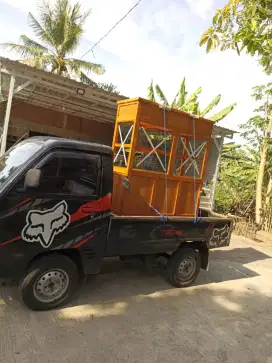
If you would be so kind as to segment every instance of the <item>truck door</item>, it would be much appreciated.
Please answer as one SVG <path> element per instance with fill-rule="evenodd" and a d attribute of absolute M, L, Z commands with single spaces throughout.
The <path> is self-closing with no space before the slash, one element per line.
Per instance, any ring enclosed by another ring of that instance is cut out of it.
<path fill-rule="evenodd" d="M 22 259 L 28 254 L 28 259 L 44 250 L 55 249 L 79 248 L 84 245 L 96 250 L 102 223 L 103 211 L 109 208 L 110 201 L 107 195 L 103 198 L 101 194 L 101 156 L 82 152 L 61 151 L 52 151 L 31 167 L 39 168 L 41 172 L 39 187 L 23 189 L 24 175 L 20 178 L 6 195 L 1 203 L 0 216 L 0 232 L 4 231 L 0 243 L 0 247 L 8 246 L 10 252 Z M 103 233 L 104 238 L 99 245 L 99 251 L 103 251 L 106 241 L 106 234 Z"/>

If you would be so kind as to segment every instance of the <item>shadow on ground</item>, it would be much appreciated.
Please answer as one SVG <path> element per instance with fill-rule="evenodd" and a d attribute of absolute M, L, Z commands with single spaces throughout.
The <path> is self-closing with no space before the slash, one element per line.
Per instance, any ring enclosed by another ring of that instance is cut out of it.
<path fill-rule="evenodd" d="M 222 260 L 244 264 L 247 264 L 253 262 L 271 258 L 272 257 L 251 247 L 246 247 L 244 248 L 239 248 L 227 249 L 229 250 L 223 249 L 215 250 L 211 251 L 211 257 L 215 260 Z"/>
<path fill-rule="evenodd" d="M 103 261 L 100 274 L 95 276 L 88 276 L 82 284 L 76 296 L 68 306 L 70 307 L 85 304 L 91 304 L 96 302 L 99 295 L 99 300 L 104 299 L 116 300 L 126 298 L 128 298 L 133 295 L 142 295 L 151 294 L 160 291 L 168 290 L 172 287 L 165 278 L 163 271 L 157 271 L 149 274 L 138 260 L 122 262 L 117 258 L 110 258 Z M 199 275 L 193 286 L 209 285 L 210 284 L 237 280 L 259 276 L 257 272 L 243 265 L 253 262 L 272 258 L 271 257 L 253 248 L 249 247 L 247 248 L 235 248 L 231 250 L 224 249 L 210 251 L 210 257 L 211 263 L 208 271 L 201 270 Z M 4 282 L 5 289 L 3 291 L 2 298 L 8 303 L 18 301 L 17 283 Z M 122 289 L 117 287 L 122 286 Z"/>

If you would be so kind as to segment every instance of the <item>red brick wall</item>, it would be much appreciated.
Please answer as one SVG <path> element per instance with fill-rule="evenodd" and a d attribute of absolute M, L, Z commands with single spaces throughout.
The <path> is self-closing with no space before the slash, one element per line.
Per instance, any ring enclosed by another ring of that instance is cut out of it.
<path fill-rule="evenodd" d="M 24 103 L 17 103 L 14 101 L 12 108 L 11 115 L 9 133 L 18 136 L 22 135 L 29 130 L 33 131 L 46 133 L 58 136 L 67 137 L 83 140 L 106 144 L 111 146 L 114 127 L 113 124 L 99 122 L 86 119 L 71 115 L 66 115 L 63 113 L 40 107 Z"/>

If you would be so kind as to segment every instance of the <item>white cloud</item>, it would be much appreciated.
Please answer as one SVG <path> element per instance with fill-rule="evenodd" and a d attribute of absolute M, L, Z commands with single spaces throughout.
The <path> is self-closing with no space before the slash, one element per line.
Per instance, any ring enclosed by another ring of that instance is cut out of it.
<path fill-rule="evenodd" d="M 214 0 L 186 0 L 191 10 L 192 11 L 197 15 L 204 19 L 205 19 L 213 13 L 213 10 Z"/>
<path fill-rule="evenodd" d="M 37 1 L 33 0 L 2 0 L 2 2 L 7 4 L 13 7 L 20 9 L 20 11 L 27 12 L 35 10 L 36 8 Z"/>

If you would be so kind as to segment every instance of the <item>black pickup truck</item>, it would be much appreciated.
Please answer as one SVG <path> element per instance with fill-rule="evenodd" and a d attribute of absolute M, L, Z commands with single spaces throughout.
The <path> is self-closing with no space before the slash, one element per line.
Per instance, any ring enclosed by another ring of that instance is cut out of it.
<path fill-rule="evenodd" d="M 207 270 L 209 263 L 209 249 L 229 245 L 232 226 L 231 219 L 210 216 L 202 210 L 202 217 L 196 218 L 170 217 L 164 220 L 160 217 L 125 217 L 113 215 L 110 210 L 113 174 L 112 148 L 102 145 L 63 139 L 43 137 L 35 137 L 24 141 L 9 150 L 0 160 L 0 277 L 20 280 L 19 287 L 23 302 L 30 308 L 36 310 L 44 310 L 56 307 L 68 301 L 84 275 L 99 273 L 103 258 L 117 256 L 123 259 L 139 256 L 147 267 L 153 268 L 158 262 L 171 284 L 178 287 L 186 287 L 193 283 L 201 268 Z"/>

